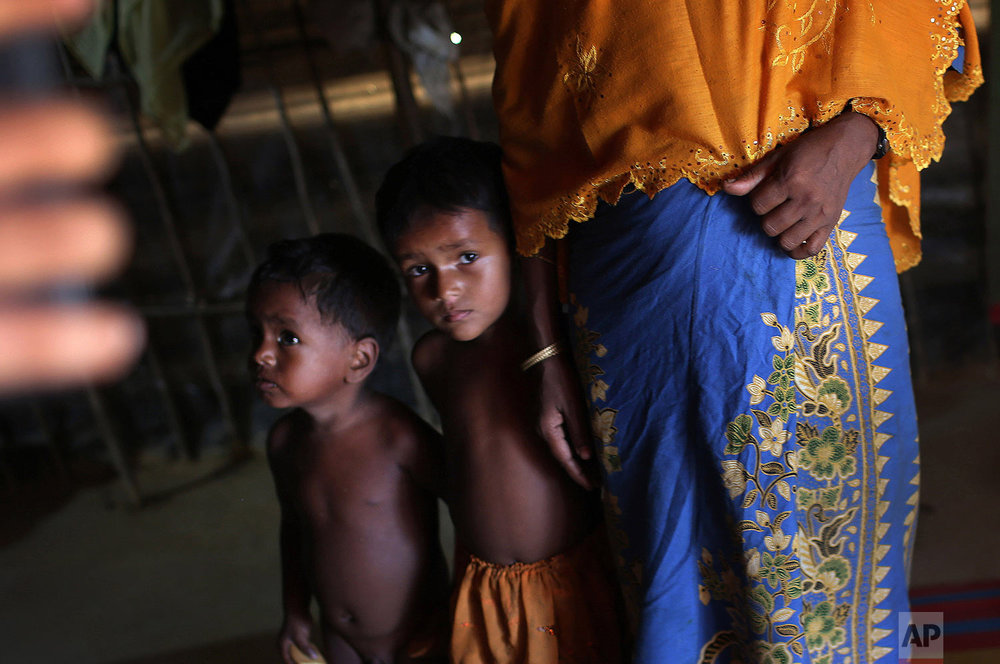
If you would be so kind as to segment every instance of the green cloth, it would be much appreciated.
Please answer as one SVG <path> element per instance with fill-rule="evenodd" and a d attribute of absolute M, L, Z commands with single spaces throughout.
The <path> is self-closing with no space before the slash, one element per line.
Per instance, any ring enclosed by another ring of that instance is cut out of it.
<path fill-rule="evenodd" d="M 176 149 L 184 148 L 187 140 L 188 107 L 181 67 L 187 59 L 218 32 L 225 10 L 223 0 L 119 0 L 115 2 L 104 0 L 85 28 L 65 38 L 66 45 L 91 76 L 100 79 L 103 75 L 106 56 L 114 35 L 117 9 L 117 45 L 125 64 L 137 83 L 140 92 L 141 110 L 159 126 L 167 142 Z"/>

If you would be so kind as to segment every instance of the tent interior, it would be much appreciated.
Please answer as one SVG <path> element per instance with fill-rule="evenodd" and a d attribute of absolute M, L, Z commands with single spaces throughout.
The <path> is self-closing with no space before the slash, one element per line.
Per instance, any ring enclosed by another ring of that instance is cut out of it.
<path fill-rule="evenodd" d="M 146 320 L 149 338 L 142 357 L 126 377 L 114 383 L 0 400 L 0 639 L 3 661 L 151 664 L 276 661 L 274 639 L 281 620 L 277 504 L 263 452 L 264 437 L 278 413 L 255 400 L 247 367 L 249 337 L 242 299 L 251 271 L 274 240 L 331 231 L 351 233 L 375 244 L 373 199 L 382 175 L 407 147 L 433 134 L 457 134 L 490 141 L 498 138 L 490 93 L 493 65 L 490 36 L 480 2 L 469 0 L 221 0 L 176 2 L 176 29 L 191 39 L 171 71 L 143 68 L 129 52 L 143 39 L 157 45 L 156 27 L 111 13 L 104 43 L 65 37 L 39 51 L 69 93 L 98 98 L 110 111 L 122 149 L 122 164 L 106 187 L 127 209 L 134 232 L 134 252 L 126 269 L 96 294 L 132 304 Z M 989 69 L 986 86 L 952 111 L 944 157 L 923 173 L 923 262 L 901 276 L 921 430 L 922 492 L 911 584 L 922 588 L 999 579 L 1000 521 L 991 505 L 1000 504 L 1000 359 L 1000 318 L 989 320 L 990 297 L 997 303 L 1000 224 L 993 173 Z M 373 385 L 409 404 L 432 422 L 436 417 L 408 365 L 409 345 L 427 328 L 414 310 L 407 310 L 395 344 L 378 368 Z M 985 62 L 990 64 L 990 3 L 980 0 L 973 4 Z M 208 30 L 181 30 L 205 18 L 207 4 L 222 12 Z"/>

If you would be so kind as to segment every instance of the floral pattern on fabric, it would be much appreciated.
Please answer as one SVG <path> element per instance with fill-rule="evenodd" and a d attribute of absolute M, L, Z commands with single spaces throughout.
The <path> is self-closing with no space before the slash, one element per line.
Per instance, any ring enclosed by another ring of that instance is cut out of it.
<path fill-rule="evenodd" d="M 576 45 L 575 60 L 567 67 L 568 71 L 563 75 L 563 81 L 574 93 L 582 105 L 587 106 L 597 93 L 597 87 L 596 78 L 599 72 L 597 47 L 592 45 L 587 49 L 583 44 L 583 38 L 578 35 Z"/>
<path fill-rule="evenodd" d="M 597 402 L 606 402 L 609 386 L 602 378 L 606 373 L 594 360 L 607 356 L 608 349 L 599 342 L 601 334 L 587 328 L 589 309 L 579 304 L 574 296 L 570 294 L 570 303 L 575 309 L 573 317 L 575 340 L 574 349 L 576 366 L 580 372 L 582 384 L 586 387 L 591 408 L 591 421 L 594 438 L 601 443 L 600 456 L 605 472 L 609 474 L 622 471 L 618 448 L 613 444 L 617 430 L 614 425 L 617 412 L 614 408 L 600 408 Z M 625 605 L 629 613 L 630 624 L 635 625 L 638 619 L 634 609 L 639 605 L 640 590 L 643 571 L 639 561 L 627 562 L 624 552 L 629 548 L 628 536 L 620 525 L 621 512 L 617 498 L 605 488 L 604 509 L 611 547 L 626 600 Z"/>
<path fill-rule="evenodd" d="M 733 633 L 721 632 L 703 648 L 703 662 L 713 661 L 722 642 L 739 650 L 745 662 L 805 661 L 852 664 L 895 657 L 896 649 L 878 643 L 892 632 L 890 610 L 877 608 L 891 590 L 879 586 L 889 569 L 879 565 L 890 547 L 880 542 L 890 527 L 870 515 L 883 516 L 890 508 L 883 496 L 887 482 L 878 475 L 888 459 L 878 452 L 889 436 L 878 429 L 892 415 L 878 408 L 892 392 L 876 386 L 890 371 L 875 362 L 888 347 L 869 340 L 882 325 L 868 315 L 878 301 L 861 294 L 872 279 L 857 270 L 867 257 L 848 251 L 857 234 L 839 230 L 819 255 L 796 263 L 796 317 L 790 329 L 769 312 L 761 315 L 763 323 L 776 329 L 767 377 L 757 374 L 746 387 L 750 412 L 738 415 L 726 426 L 721 474 L 737 515 L 743 560 L 701 553 L 702 602 L 723 601 L 732 617 Z M 916 506 L 916 489 L 907 504 Z M 911 529 L 914 514 L 906 519 Z"/>
<path fill-rule="evenodd" d="M 735 526 L 741 536 L 742 560 L 718 555 L 716 561 L 708 551 L 703 551 L 699 567 L 703 579 L 702 602 L 723 601 L 729 606 L 735 638 L 730 642 L 748 662 L 790 662 L 803 654 L 803 633 L 799 623 L 801 597 L 803 590 L 801 566 L 794 549 L 794 505 L 792 487 L 796 482 L 797 450 L 790 444 L 791 434 L 785 429 L 796 410 L 795 395 L 795 375 L 796 357 L 793 331 L 771 312 L 760 315 L 764 324 L 775 328 L 776 334 L 772 339 L 771 373 L 766 378 L 756 375 L 747 387 L 750 397 L 750 414 L 741 414 L 728 424 L 725 433 L 725 455 L 737 458 L 722 459 L 723 481 L 743 517 Z M 718 640 L 729 638 L 723 631 L 702 649 L 702 661 L 718 647 Z"/>
<path fill-rule="evenodd" d="M 825 54 L 830 54 L 832 46 L 832 27 L 841 8 L 839 0 L 812 0 L 798 16 L 793 14 L 801 6 L 805 4 L 784 0 L 785 4 L 794 17 L 793 23 L 777 25 L 766 23 L 760 27 L 768 31 L 772 34 L 778 52 L 770 63 L 772 67 L 788 67 L 797 73 L 802 70 L 808 52 L 814 47 L 819 49 Z M 768 7 L 769 11 L 776 4 L 776 0 L 771 0 Z"/>

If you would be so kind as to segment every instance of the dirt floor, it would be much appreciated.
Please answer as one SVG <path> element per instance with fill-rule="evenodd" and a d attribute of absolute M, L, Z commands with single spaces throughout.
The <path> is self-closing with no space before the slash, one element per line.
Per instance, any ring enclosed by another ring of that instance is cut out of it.
<path fill-rule="evenodd" d="M 36 485 L 22 484 L 0 497 L 0 638 L 5 662 L 100 664 L 274 663 L 273 635 L 280 621 L 277 529 L 278 511 L 258 443 L 251 458 L 233 466 L 222 454 L 194 463 L 152 459 L 144 462 L 138 477 L 146 502 L 142 508 L 130 507 L 119 481 L 92 468 L 75 468 L 76 484 L 47 479 L 45 494 Z M 923 491 L 912 579 L 914 587 L 1000 577 L 996 553 L 1000 546 L 1000 520 L 994 506 L 1000 502 L 1000 432 L 1000 376 L 996 370 L 969 368 L 929 377 L 917 388 L 922 431 Z"/>

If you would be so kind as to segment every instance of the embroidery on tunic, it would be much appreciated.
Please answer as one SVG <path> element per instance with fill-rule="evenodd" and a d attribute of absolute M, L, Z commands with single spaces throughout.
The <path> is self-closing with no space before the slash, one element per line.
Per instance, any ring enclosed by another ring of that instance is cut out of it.
<path fill-rule="evenodd" d="M 722 180 L 738 174 L 742 169 L 809 127 L 828 122 L 853 98 L 855 110 L 871 117 L 884 129 L 892 149 L 883 162 L 886 180 L 883 204 L 902 207 L 912 226 L 912 238 L 906 239 L 904 229 L 894 250 L 899 271 L 919 263 L 919 204 L 917 172 L 941 155 L 944 139 L 941 125 L 950 112 L 950 102 L 965 100 L 982 82 L 982 67 L 976 62 L 965 62 L 962 73 L 950 69 L 964 40 L 959 32 L 959 15 L 966 3 L 954 0 L 938 0 L 928 13 L 928 52 L 935 75 L 927 99 L 934 121 L 911 125 L 900 108 L 883 99 L 820 95 L 814 106 L 799 99 L 787 101 L 791 112 L 760 118 L 764 126 L 725 145 L 692 144 L 681 154 L 641 156 L 644 161 L 610 170 L 545 200 L 545 209 L 517 222 L 517 250 L 524 255 L 536 254 L 547 238 L 564 238 L 572 221 L 584 222 L 592 217 L 600 199 L 613 204 L 628 183 L 651 195 L 685 178 L 712 195 L 719 190 Z M 836 29 L 834 19 L 846 19 L 852 12 L 874 27 L 879 22 L 873 2 L 849 3 L 844 0 L 769 0 L 760 29 L 773 32 L 771 59 L 795 77 L 803 73 L 804 46 L 818 53 Z M 608 73 L 601 69 L 601 43 L 588 45 L 584 35 L 561 47 L 566 61 L 559 64 L 564 83 L 584 109 L 596 98 L 598 85 Z"/>
<path fill-rule="evenodd" d="M 771 67 L 781 67 L 788 66 L 796 73 L 800 72 L 805 62 L 806 52 L 818 42 L 826 54 L 831 52 L 830 32 L 839 9 L 838 2 L 834 0 L 814 0 L 805 12 L 795 17 L 794 22 L 798 24 L 797 30 L 789 24 L 771 25 L 765 24 L 762 28 L 771 27 L 778 53 L 771 61 Z M 798 3 L 785 0 L 786 11 L 796 12 Z M 768 6 L 768 12 L 772 10 L 776 2 L 772 0 Z"/>
<path fill-rule="evenodd" d="M 596 77 L 598 73 L 598 53 L 596 45 L 591 45 L 589 49 L 583 46 L 582 37 L 578 36 L 576 41 L 575 56 L 563 78 L 563 82 L 574 92 L 581 103 L 585 106 L 589 106 L 597 92 L 596 83 Z"/>

